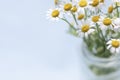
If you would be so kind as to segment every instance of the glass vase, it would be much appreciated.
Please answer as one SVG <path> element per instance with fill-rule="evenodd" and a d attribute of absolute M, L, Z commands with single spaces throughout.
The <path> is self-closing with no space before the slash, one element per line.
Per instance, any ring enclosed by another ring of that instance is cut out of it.
<path fill-rule="evenodd" d="M 87 73 L 90 77 L 89 76 L 88 80 L 120 80 L 120 55 L 114 55 L 108 58 L 103 58 L 95 56 L 94 54 L 90 52 L 85 44 L 83 44 L 82 47 L 82 58 L 85 64 L 87 71 Z"/>

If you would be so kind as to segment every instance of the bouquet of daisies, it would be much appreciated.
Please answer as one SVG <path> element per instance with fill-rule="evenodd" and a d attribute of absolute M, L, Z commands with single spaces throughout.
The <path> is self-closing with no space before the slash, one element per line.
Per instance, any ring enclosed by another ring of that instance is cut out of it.
<path fill-rule="evenodd" d="M 55 0 L 55 8 L 49 10 L 47 13 L 48 18 L 55 21 L 62 20 L 68 24 L 69 26 L 69 32 L 74 35 L 83 39 L 83 40 L 87 46 L 88 50 L 92 52 L 95 56 L 107 58 L 120 53 L 120 14 L 119 10 L 120 4 L 120 0 L 105 0 L 107 1 L 101 0 L 68 0 L 70 1 L 64 0 Z"/>

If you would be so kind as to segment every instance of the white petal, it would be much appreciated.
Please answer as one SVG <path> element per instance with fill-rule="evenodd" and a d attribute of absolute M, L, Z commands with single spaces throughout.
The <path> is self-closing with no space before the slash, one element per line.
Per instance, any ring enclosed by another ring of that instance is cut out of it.
<path fill-rule="evenodd" d="M 111 39 L 112 41 L 117 39 Z"/>
<path fill-rule="evenodd" d="M 113 42 L 111 40 L 107 42 L 107 44 L 111 44 Z"/>
<path fill-rule="evenodd" d="M 110 50 L 113 54 L 115 54 L 116 50 L 113 46 Z"/>
<path fill-rule="evenodd" d="M 90 34 L 95 31 L 94 29 L 90 29 L 88 32 L 88 34 Z"/>
<path fill-rule="evenodd" d="M 116 53 L 120 53 L 120 49 L 118 47 L 116 50 Z"/>
<path fill-rule="evenodd" d="M 85 36 L 87 39 L 88 37 L 88 33 L 86 31 Z"/>
<path fill-rule="evenodd" d="M 109 49 L 113 46 L 111 45 L 110 45 L 106 48 Z"/>

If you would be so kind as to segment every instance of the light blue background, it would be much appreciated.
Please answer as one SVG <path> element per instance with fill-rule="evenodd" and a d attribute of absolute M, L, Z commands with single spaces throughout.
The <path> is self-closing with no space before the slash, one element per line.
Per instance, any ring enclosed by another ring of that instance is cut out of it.
<path fill-rule="evenodd" d="M 79 54 L 80 54 L 79 49 L 80 43 L 80 39 L 74 37 L 70 35 L 65 32 L 67 29 L 67 25 L 61 21 L 56 23 L 50 22 L 46 19 L 46 11 L 53 6 L 53 0 L 0 0 L 0 80 L 85 80 L 85 78 L 82 69 L 83 69 L 81 61 Z"/>

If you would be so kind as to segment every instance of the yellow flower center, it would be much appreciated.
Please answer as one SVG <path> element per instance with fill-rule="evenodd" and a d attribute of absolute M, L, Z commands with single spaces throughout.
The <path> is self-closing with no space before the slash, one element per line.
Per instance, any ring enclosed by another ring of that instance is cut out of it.
<path fill-rule="evenodd" d="M 113 40 L 111 45 L 116 48 L 118 48 L 120 46 L 120 42 L 116 40 Z"/>
<path fill-rule="evenodd" d="M 58 10 L 54 10 L 51 15 L 53 17 L 58 17 L 60 13 Z"/>
<path fill-rule="evenodd" d="M 103 20 L 103 24 L 107 26 L 110 26 L 108 25 L 112 24 L 112 22 L 110 18 L 106 18 Z"/>
<path fill-rule="evenodd" d="M 73 12 L 76 12 L 77 11 L 77 7 L 75 6 L 71 8 L 72 13 Z"/>
<path fill-rule="evenodd" d="M 90 4 L 94 7 L 98 6 L 99 4 L 99 0 L 93 0 L 92 4 Z"/>
<path fill-rule="evenodd" d="M 112 13 L 114 9 L 112 5 L 110 7 L 109 5 L 108 12 L 108 13 Z"/>
<path fill-rule="evenodd" d="M 101 16 L 93 16 L 92 19 L 93 22 L 98 22 L 100 17 Z"/>
<path fill-rule="evenodd" d="M 85 33 L 86 31 L 87 33 L 90 28 L 89 25 L 83 25 L 81 29 L 81 31 Z"/>
<path fill-rule="evenodd" d="M 85 15 L 84 14 L 80 14 L 79 16 L 78 14 L 78 20 L 79 20 L 83 19 Z"/>
<path fill-rule="evenodd" d="M 104 0 L 100 0 L 100 3 L 104 3 Z"/>
<path fill-rule="evenodd" d="M 64 10 L 67 11 L 71 10 L 72 6 L 72 4 L 68 3 L 64 5 Z"/>
<path fill-rule="evenodd" d="M 80 0 L 79 2 L 79 6 L 82 7 L 86 7 L 88 3 L 87 0 Z"/>
<path fill-rule="evenodd" d="M 60 0 L 54 0 L 55 5 L 57 5 L 59 1 Z"/>

